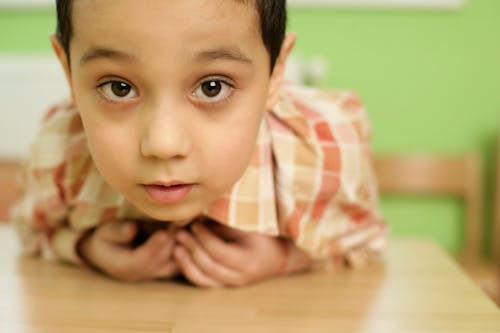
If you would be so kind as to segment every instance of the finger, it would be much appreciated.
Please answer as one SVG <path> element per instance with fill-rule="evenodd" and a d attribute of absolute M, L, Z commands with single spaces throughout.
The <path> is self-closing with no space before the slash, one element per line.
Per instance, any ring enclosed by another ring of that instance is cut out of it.
<path fill-rule="evenodd" d="M 174 248 L 173 255 L 176 261 L 184 275 L 190 282 L 198 286 L 205 287 L 219 287 L 222 285 L 220 283 L 208 276 L 198 268 L 191 258 L 189 251 L 182 246 L 179 245 Z"/>
<path fill-rule="evenodd" d="M 165 277 L 169 277 L 178 274 L 179 270 L 175 261 L 172 254 L 175 243 L 176 245 L 175 236 L 172 232 L 167 232 L 167 240 L 161 245 L 161 249 L 156 253 L 152 253 L 152 261 L 153 259 L 152 268 L 155 271 L 154 276 L 158 278 Z"/>
<path fill-rule="evenodd" d="M 129 250 L 129 255 L 123 269 L 120 273 L 126 280 L 133 281 L 145 280 L 161 278 L 168 278 L 178 274 L 179 270 L 177 264 L 173 259 L 172 252 L 175 242 L 174 237 L 170 236 L 164 231 L 157 231 L 148 238 L 144 244 L 135 249 Z"/>
<path fill-rule="evenodd" d="M 162 265 L 158 265 L 155 271 L 152 276 L 153 278 L 160 279 L 172 278 L 180 274 L 180 269 L 177 263 L 172 259 L 167 262 L 163 263 Z"/>
<path fill-rule="evenodd" d="M 137 227 L 134 222 L 116 221 L 111 221 L 101 225 L 96 231 L 96 237 L 102 240 L 118 244 L 128 244 L 132 241 L 135 236 L 137 232 Z"/>
<path fill-rule="evenodd" d="M 136 281 L 151 279 L 155 278 L 159 267 L 157 258 L 162 249 L 162 246 L 165 241 L 165 235 L 158 235 L 155 237 L 150 237 L 146 243 L 137 248 L 122 247 L 112 243 L 105 243 L 106 247 L 106 253 L 103 257 L 103 261 L 101 267 L 111 275 L 127 281 L 135 282 Z"/>
<path fill-rule="evenodd" d="M 158 260 L 162 261 L 169 260 L 172 258 L 172 252 L 175 245 L 176 239 L 175 234 L 176 236 L 176 232 L 170 230 L 166 232 L 164 231 L 157 231 L 153 236 L 157 233 L 161 233 L 165 234 L 166 239 L 163 243 L 162 248 L 159 253 L 158 258 Z"/>
<path fill-rule="evenodd" d="M 167 235 L 167 240 L 162 249 L 157 257 L 157 262 L 154 266 L 154 278 L 168 278 L 176 276 L 180 274 L 180 269 L 178 265 L 175 261 L 172 254 L 176 241 L 175 235 L 176 235 L 178 228 L 168 228 L 166 233 Z"/>
<path fill-rule="evenodd" d="M 142 277 L 136 267 L 132 267 L 132 263 L 133 251 L 125 247 L 117 246 L 116 244 L 108 242 L 101 242 L 99 247 L 96 250 L 98 255 L 95 256 L 95 263 L 99 268 L 107 273 L 111 276 L 126 281 L 139 281 Z"/>
<path fill-rule="evenodd" d="M 169 225 L 163 222 L 147 221 L 137 221 L 136 223 L 138 231 L 131 245 L 134 247 L 138 247 L 146 242 L 149 237 L 157 231 L 161 230 L 167 232 Z"/>
<path fill-rule="evenodd" d="M 188 250 L 194 263 L 207 275 L 211 277 L 225 285 L 239 285 L 244 283 L 242 274 L 238 271 L 226 266 L 224 262 L 218 262 L 211 257 L 192 235 L 185 231 L 181 231 L 177 236 L 177 241 Z"/>
<path fill-rule="evenodd" d="M 236 241 L 244 237 L 249 233 L 241 231 L 213 221 L 209 221 L 204 223 L 195 223 L 203 225 L 206 229 L 211 230 L 214 234 L 227 241 Z"/>
<path fill-rule="evenodd" d="M 169 237 L 167 233 L 163 231 L 157 231 L 147 239 L 145 243 L 138 247 L 134 253 L 134 260 L 140 263 L 147 263 L 147 267 L 157 264 L 161 261 L 166 259 L 170 257 L 171 253 L 174 243 L 173 237 Z"/>
<path fill-rule="evenodd" d="M 200 244 L 212 258 L 228 267 L 239 271 L 239 269 L 244 261 L 245 261 L 240 250 L 240 246 L 236 243 L 229 243 L 222 239 L 204 224 L 199 223 L 192 226 L 193 234 Z"/>

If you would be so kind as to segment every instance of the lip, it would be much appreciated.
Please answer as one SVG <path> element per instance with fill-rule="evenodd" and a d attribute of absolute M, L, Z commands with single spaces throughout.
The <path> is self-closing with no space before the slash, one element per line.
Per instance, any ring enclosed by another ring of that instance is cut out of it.
<path fill-rule="evenodd" d="M 143 187 L 150 198 L 154 201 L 163 204 L 170 204 L 177 203 L 181 201 L 186 198 L 191 191 L 195 184 L 191 183 L 185 183 L 177 181 L 173 181 L 171 182 L 156 182 L 149 184 L 144 184 Z"/>

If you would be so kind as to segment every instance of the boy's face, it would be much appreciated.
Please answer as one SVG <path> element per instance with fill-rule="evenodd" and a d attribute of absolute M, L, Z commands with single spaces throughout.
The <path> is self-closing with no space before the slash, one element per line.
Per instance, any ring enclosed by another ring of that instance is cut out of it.
<path fill-rule="evenodd" d="M 126 0 L 109 0 L 105 1 L 75 0 L 73 10 L 73 34 L 70 51 L 70 68 L 66 67 L 74 99 L 81 114 L 92 156 L 102 176 L 140 210 L 156 219 L 181 222 L 192 218 L 225 193 L 240 177 L 246 168 L 252 155 L 262 117 L 275 101 L 271 95 L 276 81 L 269 73 L 269 55 L 261 39 L 257 14 L 252 4 L 246 5 L 234 0 L 152 0 L 148 1 Z"/>

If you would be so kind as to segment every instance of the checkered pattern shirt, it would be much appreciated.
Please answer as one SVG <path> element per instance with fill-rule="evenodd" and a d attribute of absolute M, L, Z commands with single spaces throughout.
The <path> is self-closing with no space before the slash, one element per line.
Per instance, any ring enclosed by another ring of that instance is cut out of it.
<path fill-rule="evenodd" d="M 358 96 L 348 91 L 328 91 L 288 85 L 283 87 L 278 104 L 264 115 L 260 127 L 254 155 L 242 176 L 225 195 L 206 208 L 202 214 L 218 222 L 237 229 L 287 238 L 318 261 L 357 265 L 379 253 L 384 242 L 386 228 L 379 212 L 377 187 L 373 172 L 370 143 L 370 125 Z M 23 197 L 16 207 L 13 216 L 25 251 L 35 254 L 46 254 L 75 263 L 81 262 L 75 247 L 82 234 L 102 223 L 115 219 L 152 220 L 129 203 L 104 180 L 97 170 L 88 149 L 79 111 L 72 105 L 68 103 L 55 106 L 45 116 L 41 129 L 27 159 L 23 180 Z"/>

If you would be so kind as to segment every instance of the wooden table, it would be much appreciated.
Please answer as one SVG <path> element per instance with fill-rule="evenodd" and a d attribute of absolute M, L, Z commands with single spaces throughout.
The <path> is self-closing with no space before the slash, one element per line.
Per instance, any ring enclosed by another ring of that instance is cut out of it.
<path fill-rule="evenodd" d="M 500 312 L 492 302 L 462 273 L 454 262 L 438 247 L 430 241 L 414 240 L 392 240 L 382 262 L 356 271 L 320 272 L 299 275 L 268 281 L 253 286 L 237 289 L 204 290 L 176 282 L 154 282 L 139 284 L 129 284 L 115 281 L 84 269 L 20 256 L 16 238 L 10 227 L 0 225 L 0 333 L 32 333 L 37 332 L 60 333 L 101 332 L 105 333 L 152 332 L 232 332 L 312 333 L 323 332 L 400 332 L 404 333 L 463 332 L 500 332 Z"/>

